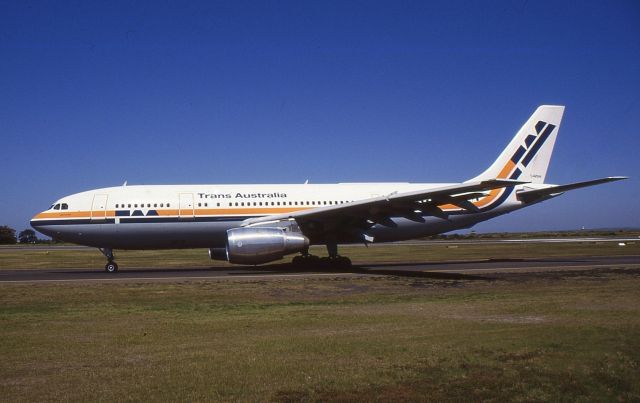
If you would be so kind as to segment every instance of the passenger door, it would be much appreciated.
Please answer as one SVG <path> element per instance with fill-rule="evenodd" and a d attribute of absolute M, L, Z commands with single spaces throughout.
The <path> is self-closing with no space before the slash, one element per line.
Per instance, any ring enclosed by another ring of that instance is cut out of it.
<path fill-rule="evenodd" d="M 108 195 L 104 194 L 96 194 L 93 199 L 91 211 L 91 220 L 106 220 L 106 211 Z"/>
<path fill-rule="evenodd" d="M 194 219 L 194 197 L 193 193 L 179 193 L 179 219 L 184 220 Z"/>

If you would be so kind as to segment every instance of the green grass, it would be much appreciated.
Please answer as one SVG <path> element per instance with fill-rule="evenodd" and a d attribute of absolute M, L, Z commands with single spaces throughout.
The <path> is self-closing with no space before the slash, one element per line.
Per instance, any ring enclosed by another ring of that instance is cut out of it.
<path fill-rule="evenodd" d="M 340 253 L 351 258 L 356 263 L 395 262 L 417 262 L 451 260 L 533 258 L 571 256 L 622 255 L 640 255 L 640 242 L 630 242 L 624 247 L 618 246 L 616 242 L 536 243 L 528 243 L 498 244 L 468 243 L 457 245 L 450 245 L 438 243 L 427 243 L 423 245 L 377 245 L 367 248 L 360 246 L 345 246 L 340 248 Z M 107 261 L 97 249 L 88 249 L 72 250 L 53 247 L 49 250 L 26 247 L 15 249 L 0 249 L 0 269 L 79 268 L 102 268 Z M 131 251 L 116 251 L 116 260 L 121 268 L 148 267 L 197 267 L 228 266 L 226 262 L 209 260 L 206 248 L 185 250 Z M 326 250 L 322 247 L 312 247 L 310 252 L 320 255 L 326 255 Z M 289 256 L 277 263 L 291 261 Z"/>
<path fill-rule="evenodd" d="M 413 279 L 390 277 L 296 279 L 128 284 L 0 285 L 0 395 L 4 401 L 208 401 L 610 401 L 640 400 L 640 270 L 600 270 L 559 275 L 504 276 L 492 281 Z"/>

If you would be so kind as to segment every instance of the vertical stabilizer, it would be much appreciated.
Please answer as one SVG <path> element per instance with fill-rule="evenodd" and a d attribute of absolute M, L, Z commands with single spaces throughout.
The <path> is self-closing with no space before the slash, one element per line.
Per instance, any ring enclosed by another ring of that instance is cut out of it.
<path fill-rule="evenodd" d="M 546 174 L 564 110 L 564 106 L 543 105 L 538 107 L 493 164 L 483 173 L 470 181 L 493 179 L 515 179 L 536 183 L 544 183 Z"/>

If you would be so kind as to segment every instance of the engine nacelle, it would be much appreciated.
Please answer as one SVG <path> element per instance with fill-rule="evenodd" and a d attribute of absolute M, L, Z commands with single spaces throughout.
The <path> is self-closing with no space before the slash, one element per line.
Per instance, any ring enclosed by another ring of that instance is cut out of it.
<path fill-rule="evenodd" d="M 292 232 L 286 228 L 272 227 L 251 227 L 247 228 L 235 228 L 227 230 L 227 235 L 226 256 L 229 262 L 237 264 L 261 264 L 281 259 L 284 255 L 301 251 L 305 249 L 309 246 L 309 240 L 301 232 Z"/>

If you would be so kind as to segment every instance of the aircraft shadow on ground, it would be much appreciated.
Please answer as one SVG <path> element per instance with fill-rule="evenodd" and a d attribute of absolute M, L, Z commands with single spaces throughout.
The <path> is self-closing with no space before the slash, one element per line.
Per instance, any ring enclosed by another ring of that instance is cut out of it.
<path fill-rule="evenodd" d="M 382 264 L 370 265 L 354 265 L 350 267 L 312 266 L 296 265 L 289 263 L 282 263 L 255 267 L 251 266 L 251 272 L 238 273 L 237 275 L 250 275 L 270 273 L 276 275 L 302 273 L 309 273 L 344 274 L 381 275 L 401 277 L 422 278 L 449 280 L 476 280 L 489 281 L 493 280 L 490 276 L 478 276 L 459 273 L 414 270 L 392 269 L 399 266 L 422 266 L 424 263 L 398 264 L 394 263 Z M 389 267 L 387 270 L 383 267 Z"/>

